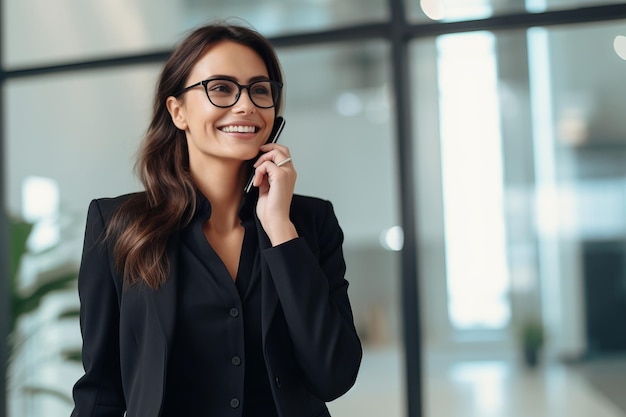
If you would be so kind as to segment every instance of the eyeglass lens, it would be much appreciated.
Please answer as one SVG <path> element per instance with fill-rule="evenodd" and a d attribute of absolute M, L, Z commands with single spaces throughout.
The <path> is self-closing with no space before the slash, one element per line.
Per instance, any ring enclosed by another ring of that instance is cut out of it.
<path fill-rule="evenodd" d="M 229 107 L 233 105 L 238 101 L 240 94 L 240 89 L 237 83 L 227 80 L 219 80 L 210 80 L 206 85 L 206 91 L 210 100 L 214 105 L 222 107 Z M 247 88 L 250 98 L 254 105 L 261 108 L 269 108 L 274 106 L 279 93 L 279 87 L 268 81 L 257 81 L 250 84 Z"/>

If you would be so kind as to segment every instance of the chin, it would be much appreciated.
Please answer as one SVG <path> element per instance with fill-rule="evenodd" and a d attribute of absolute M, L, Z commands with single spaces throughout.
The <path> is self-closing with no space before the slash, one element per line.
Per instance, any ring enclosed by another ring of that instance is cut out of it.
<path fill-rule="evenodd" d="M 243 156 L 243 160 L 246 161 L 250 161 L 256 158 L 259 154 L 258 149 L 252 152 L 248 153 L 247 154 Z"/>

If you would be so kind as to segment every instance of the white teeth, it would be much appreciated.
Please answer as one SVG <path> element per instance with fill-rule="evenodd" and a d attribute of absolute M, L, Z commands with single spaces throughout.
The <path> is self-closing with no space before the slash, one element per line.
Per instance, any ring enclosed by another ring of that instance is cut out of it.
<path fill-rule="evenodd" d="M 256 129 L 255 128 L 254 126 L 226 126 L 221 129 L 221 130 L 227 133 L 254 133 Z"/>

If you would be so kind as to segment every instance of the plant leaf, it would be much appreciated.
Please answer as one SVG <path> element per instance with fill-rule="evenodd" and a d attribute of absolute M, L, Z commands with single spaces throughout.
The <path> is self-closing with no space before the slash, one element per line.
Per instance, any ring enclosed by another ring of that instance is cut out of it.
<path fill-rule="evenodd" d="M 13 311 L 13 317 L 18 317 L 21 315 L 29 313 L 33 311 L 38 307 L 45 296 L 52 292 L 68 288 L 70 283 L 74 282 L 76 278 L 76 273 L 72 272 L 73 273 L 66 273 L 48 281 L 42 283 L 31 293 L 25 296 L 21 296 L 18 294 L 14 294 L 12 309 Z"/>
<path fill-rule="evenodd" d="M 26 244 L 29 236 L 33 228 L 33 224 L 27 222 L 16 218 L 10 218 L 10 254 L 9 261 L 10 267 L 9 271 L 13 286 L 14 287 L 21 258 L 26 251 Z"/>
<path fill-rule="evenodd" d="M 49 387 L 37 386 L 28 386 L 28 385 L 21 388 L 26 393 L 34 396 L 37 395 L 46 395 L 54 397 L 61 400 L 66 403 L 73 404 L 73 400 L 72 397 L 54 388 Z"/>

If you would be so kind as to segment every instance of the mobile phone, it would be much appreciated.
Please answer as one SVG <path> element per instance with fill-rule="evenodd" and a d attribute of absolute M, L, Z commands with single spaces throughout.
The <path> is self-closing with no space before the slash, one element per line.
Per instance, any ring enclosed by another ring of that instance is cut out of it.
<path fill-rule="evenodd" d="M 285 121 L 283 117 L 279 116 L 275 119 L 272 130 L 266 143 L 275 143 L 278 139 L 278 138 L 282 131 L 285 125 Z M 248 193 L 252 187 L 254 175 L 254 168 L 252 168 L 252 172 L 244 188 L 244 193 Z M 261 155 L 261 153 L 250 162 L 252 166 Z"/>

